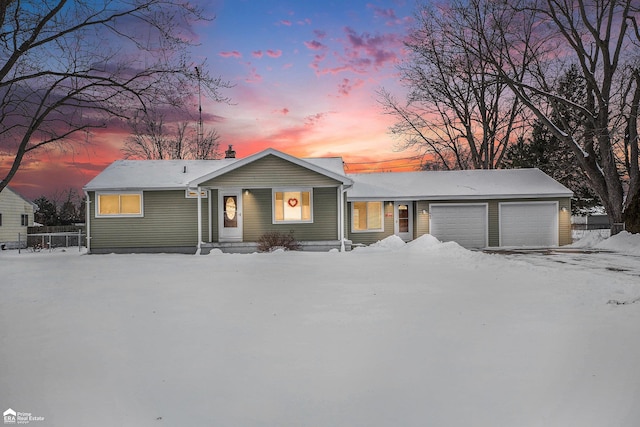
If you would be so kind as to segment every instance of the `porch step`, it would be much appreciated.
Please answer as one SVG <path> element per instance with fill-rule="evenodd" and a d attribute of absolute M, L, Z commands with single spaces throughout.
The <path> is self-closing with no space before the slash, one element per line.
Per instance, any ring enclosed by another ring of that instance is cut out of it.
<path fill-rule="evenodd" d="M 251 253 L 258 252 L 258 244 L 255 242 L 211 242 L 201 244 L 201 254 L 205 255 L 210 253 L 212 249 L 218 249 L 225 253 Z M 301 246 L 301 251 L 315 251 L 317 252 L 328 251 L 332 249 L 340 249 L 340 242 L 337 240 L 331 240 L 327 241 L 303 241 L 299 242 Z M 349 240 L 345 240 L 345 250 L 350 251 L 353 243 Z"/>

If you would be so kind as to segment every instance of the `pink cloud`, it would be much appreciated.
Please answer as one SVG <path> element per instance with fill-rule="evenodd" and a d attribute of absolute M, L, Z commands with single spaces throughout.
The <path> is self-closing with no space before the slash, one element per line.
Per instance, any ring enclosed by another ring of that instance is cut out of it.
<path fill-rule="evenodd" d="M 297 24 L 302 26 L 305 25 L 311 25 L 312 23 L 312 21 L 308 18 L 303 19 L 305 20 L 301 20 L 297 21 Z"/>
<path fill-rule="evenodd" d="M 360 87 L 364 85 L 365 81 L 361 79 L 357 79 L 353 80 L 346 78 L 344 78 L 337 88 L 341 96 L 348 96 L 351 91 Z"/>
<path fill-rule="evenodd" d="M 386 9 L 380 8 L 373 5 L 368 5 L 368 8 L 372 9 L 374 13 L 374 17 L 383 19 L 387 22 L 384 23 L 388 26 L 403 25 L 412 22 L 413 18 L 411 17 L 398 18 L 394 10 L 390 8 Z"/>
<path fill-rule="evenodd" d="M 280 50 L 267 50 L 266 52 L 267 56 L 271 57 L 272 58 L 278 58 L 282 55 L 282 51 Z"/>
<path fill-rule="evenodd" d="M 261 58 L 263 56 L 263 52 L 259 50 L 260 51 L 256 51 L 252 52 L 252 56 L 256 58 Z"/>
<path fill-rule="evenodd" d="M 319 39 L 323 39 L 326 38 L 326 32 L 321 30 L 314 30 L 314 32 L 315 36 Z"/>
<path fill-rule="evenodd" d="M 305 126 L 307 126 L 311 127 L 316 125 L 331 113 L 325 112 L 323 113 L 318 113 L 305 117 L 304 122 L 305 122 Z"/>
<path fill-rule="evenodd" d="M 263 77 L 259 74 L 258 73 L 256 67 L 251 66 L 251 64 L 246 64 L 250 66 L 248 76 L 244 80 L 248 83 L 260 83 L 263 81 Z"/>
<path fill-rule="evenodd" d="M 327 47 L 320 42 L 316 40 L 311 40 L 313 41 L 305 41 L 304 44 L 308 49 L 313 50 L 319 50 L 324 49 Z"/>
<path fill-rule="evenodd" d="M 224 51 L 226 52 L 221 52 L 220 51 L 219 56 L 226 58 L 233 57 L 237 58 L 241 58 L 242 56 L 240 52 L 236 51 Z"/>
<path fill-rule="evenodd" d="M 397 18 L 393 9 L 389 8 L 390 9 L 383 9 L 372 5 L 368 5 L 368 7 L 373 9 L 374 12 L 374 16 L 379 17 L 396 20 Z"/>
<path fill-rule="evenodd" d="M 372 71 L 376 71 L 387 65 L 397 63 L 403 51 L 402 38 L 397 34 L 391 33 L 372 35 L 368 33 L 356 33 L 352 28 L 344 28 L 346 38 L 342 40 L 342 52 L 336 50 L 333 55 L 336 64 L 330 65 L 324 64 L 327 58 L 318 56 L 314 57 L 311 67 L 315 69 L 317 74 L 335 74 L 346 71 L 350 71 L 360 74 L 366 74 Z"/>
<path fill-rule="evenodd" d="M 273 113 L 278 114 L 287 115 L 290 111 L 287 107 L 281 109 L 273 111 Z"/>
<path fill-rule="evenodd" d="M 292 26 L 292 22 L 288 20 L 282 20 L 281 19 L 280 24 L 287 26 Z"/>

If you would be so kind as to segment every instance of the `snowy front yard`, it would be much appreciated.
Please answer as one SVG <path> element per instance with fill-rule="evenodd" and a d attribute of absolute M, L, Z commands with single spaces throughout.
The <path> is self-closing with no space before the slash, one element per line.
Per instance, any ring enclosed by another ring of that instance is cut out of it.
<path fill-rule="evenodd" d="M 390 238 L 376 247 L 345 253 L 284 253 L 241 255 L 80 255 L 76 252 L 0 253 L 0 412 L 8 408 L 46 418 L 28 423 L 35 426 L 399 426 L 595 426 L 640 426 L 640 300 L 640 257 L 614 253 L 572 254 L 563 259 L 552 256 L 487 254 L 465 250 L 454 244 L 439 244 L 426 236 L 406 245 Z M 610 268 L 611 258 L 620 258 L 625 268 Z"/>

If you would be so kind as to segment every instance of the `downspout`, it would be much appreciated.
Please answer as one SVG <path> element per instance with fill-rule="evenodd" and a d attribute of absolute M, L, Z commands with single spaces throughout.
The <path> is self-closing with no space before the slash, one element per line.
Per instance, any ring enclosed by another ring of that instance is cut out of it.
<path fill-rule="evenodd" d="M 338 238 L 340 242 L 340 251 L 345 253 L 344 230 L 344 184 L 340 184 L 338 191 Z"/>
<path fill-rule="evenodd" d="M 89 194 L 86 190 L 85 192 L 86 200 L 85 206 L 86 212 L 85 214 L 86 218 L 86 241 L 87 253 L 91 253 L 90 246 L 91 237 L 90 232 L 90 220 L 91 210 L 90 208 L 91 202 Z"/>
<path fill-rule="evenodd" d="M 211 189 L 208 189 L 208 220 L 208 238 L 209 242 L 212 242 L 213 235 L 212 234 L 213 229 L 212 222 L 212 194 Z"/>
<path fill-rule="evenodd" d="M 202 233 L 202 205 L 201 188 L 199 185 L 197 188 L 197 229 L 198 233 L 197 238 L 197 246 L 196 255 L 199 255 L 201 253 Z"/>

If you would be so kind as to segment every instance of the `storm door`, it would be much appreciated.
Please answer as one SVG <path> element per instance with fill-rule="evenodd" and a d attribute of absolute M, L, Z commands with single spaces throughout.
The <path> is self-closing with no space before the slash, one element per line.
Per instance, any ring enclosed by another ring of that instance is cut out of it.
<path fill-rule="evenodd" d="M 413 239 L 413 202 L 394 202 L 394 233 L 405 241 L 409 241 Z"/>
<path fill-rule="evenodd" d="M 219 240 L 229 242 L 241 242 L 243 233 L 242 230 L 243 226 L 242 219 L 242 195 L 241 191 L 229 191 L 219 190 Z"/>

